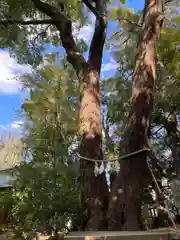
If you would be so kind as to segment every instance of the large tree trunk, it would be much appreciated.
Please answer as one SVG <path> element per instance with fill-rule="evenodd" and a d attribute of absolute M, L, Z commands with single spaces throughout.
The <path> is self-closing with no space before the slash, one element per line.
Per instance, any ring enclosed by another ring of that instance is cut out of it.
<path fill-rule="evenodd" d="M 102 127 L 101 123 L 100 100 L 100 72 L 102 60 L 102 53 L 105 40 L 107 24 L 106 9 L 106 0 L 96 0 L 96 8 L 97 12 L 102 15 L 96 16 L 96 21 L 94 35 L 90 47 L 88 63 L 87 67 L 84 68 L 84 72 L 83 77 L 81 82 L 80 97 L 81 95 L 80 104 L 80 112 L 79 116 L 80 122 L 80 131 L 79 131 L 81 138 L 80 152 L 81 156 L 88 158 L 94 159 L 103 159 L 102 146 Z M 108 197 L 109 193 L 106 179 L 105 172 L 99 175 L 95 176 L 94 171 L 94 163 L 86 161 L 82 158 L 81 161 L 81 168 L 83 187 L 83 191 L 85 198 L 85 204 L 87 211 L 87 223 L 85 227 L 86 230 L 99 230 L 104 229 L 105 225 L 106 225 L 105 221 L 108 204 Z"/>
<path fill-rule="evenodd" d="M 106 36 L 107 20 L 106 0 L 93 0 L 95 1 L 85 0 L 82 1 L 96 17 L 96 22 L 95 29 L 89 52 L 89 58 L 87 62 L 85 60 L 73 38 L 72 31 L 72 22 L 66 14 L 50 4 L 43 2 L 40 0 L 32 0 L 39 11 L 42 12 L 51 18 L 53 23 L 59 31 L 62 44 L 66 51 L 68 60 L 70 62 L 77 73 L 80 83 L 80 100 L 79 123 L 79 133 L 81 138 L 80 151 L 81 158 L 80 163 L 81 171 L 82 193 L 83 199 L 85 203 L 87 218 L 87 223 L 85 227 L 86 230 L 98 230 L 102 228 L 105 220 L 105 213 L 107 209 L 108 201 L 108 188 L 104 172 L 96 177 L 94 173 L 94 163 L 82 158 L 103 159 L 102 148 L 102 139 L 100 111 L 100 73 L 102 58 L 102 52 Z"/>
<path fill-rule="evenodd" d="M 84 88 L 81 94 L 80 119 L 80 134 L 82 138 L 80 148 L 80 152 L 81 156 L 92 159 L 103 159 L 102 146 L 102 140 L 100 110 L 100 103 L 99 80 L 99 73 L 93 69 L 89 69 L 85 74 L 84 83 Z M 86 211 L 87 217 L 87 223 L 85 227 L 86 230 L 96 230 L 103 229 L 104 222 L 108 204 L 108 187 L 106 182 L 105 171 L 100 175 L 95 176 L 94 171 L 94 162 L 85 161 L 82 157 L 81 162 L 81 178 L 83 189 L 83 194 L 85 202 Z"/>
<path fill-rule="evenodd" d="M 144 11 L 143 24 L 138 47 L 138 53 L 136 57 L 136 61 L 133 76 L 131 106 L 128 123 L 124 137 L 124 153 L 127 154 L 138 150 L 148 145 L 149 129 L 151 121 L 151 117 L 153 106 L 153 99 L 154 83 L 156 76 L 156 54 L 155 43 L 159 37 L 162 24 L 163 4 L 163 0 L 146 0 Z M 111 200 L 109 204 L 108 216 L 109 224 L 109 229 L 118 230 L 140 230 L 142 226 L 141 221 L 141 201 L 143 189 L 147 184 L 146 176 L 147 172 L 146 161 L 146 152 L 122 161 L 120 165 L 120 171 L 116 179 L 112 193 Z"/>

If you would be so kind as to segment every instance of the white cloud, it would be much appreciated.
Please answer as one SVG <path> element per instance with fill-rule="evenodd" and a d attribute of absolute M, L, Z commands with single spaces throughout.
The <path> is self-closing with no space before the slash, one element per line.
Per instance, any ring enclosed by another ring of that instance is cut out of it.
<path fill-rule="evenodd" d="M 10 135 L 8 134 L 19 137 L 20 136 L 21 136 L 23 129 L 23 122 L 24 124 L 23 120 L 17 120 L 19 121 L 15 121 L 8 123 L 10 124 L 4 125 L 0 124 L 0 140 L 5 138 L 6 137 Z"/>
<path fill-rule="evenodd" d="M 31 67 L 28 65 L 22 65 L 18 64 L 16 60 L 9 55 L 8 51 L 2 51 L 1 49 L 0 54 L 0 91 L 1 93 L 10 94 L 19 92 L 21 88 L 22 87 L 20 82 L 16 80 L 18 79 L 16 78 L 26 73 L 30 73 L 31 71 Z"/>
<path fill-rule="evenodd" d="M 73 36 L 78 39 L 78 40 L 83 39 L 85 42 L 90 43 L 91 40 L 93 35 L 95 22 L 95 18 L 94 14 L 90 13 L 88 15 L 88 24 L 80 28 L 79 27 L 79 22 L 73 23 Z"/>
<path fill-rule="evenodd" d="M 22 127 L 24 123 L 22 120 L 20 121 L 15 121 L 10 124 L 10 127 L 14 129 L 18 129 Z"/>
<path fill-rule="evenodd" d="M 106 64 L 103 64 L 102 66 L 102 70 L 100 71 L 104 72 L 108 72 L 113 70 L 113 71 L 117 69 L 118 65 L 110 62 Z"/>
<path fill-rule="evenodd" d="M 86 42 L 90 42 L 91 38 L 92 40 L 93 32 L 94 30 L 92 25 L 90 24 L 87 25 L 81 28 L 77 35 L 78 40 L 79 39 L 82 39 Z"/>
<path fill-rule="evenodd" d="M 111 71 L 115 71 L 117 69 L 118 65 L 118 63 L 111 57 L 109 57 L 109 62 L 105 64 L 102 64 L 102 68 L 101 71 L 102 73 Z"/>

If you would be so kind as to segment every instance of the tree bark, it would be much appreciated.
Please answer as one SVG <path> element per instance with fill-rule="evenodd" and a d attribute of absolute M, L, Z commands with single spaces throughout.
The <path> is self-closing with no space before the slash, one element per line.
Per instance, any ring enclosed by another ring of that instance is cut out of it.
<path fill-rule="evenodd" d="M 82 156 L 94 159 L 103 159 L 102 144 L 102 127 L 101 123 L 100 100 L 100 73 L 102 58 L 102 53 L 105 40 L 107 24 L 106 9 L 106 5 L 104 0 L 96 1 L 96 11 L 98 12 L 98 16 L 96 13 L 96 21 L 94 35 L 90 47 L 88 63 L 87 68 L 84 73 L 83 80 L 81 86 L 80 115 L 79 113 L 80 125 L 80 134 L 82 137 L 80 151 L 80 153 Z M 85 202 L 88 213 L 87 223 L 85 229 L 88 230 L 99 230 L 104 229 L 105 225 L 105 220 L 108 204 L 108 197 L 109 193 L 107 184 L 106 180 L 105 171 L 100 175 L 95 176 L 94 171 L 94 164 L 89 162 L 85 162 L 82 158 L 81 163 L 81 169 L 84 193 L 85 197 Z"/>
<path fill-rule="evenodd" d="M 149 130 L 151 122 L 151 116 L 153 108 L 153 99 L 154 83 L 156 76 L 156 51 L 155 44 L 159 37 L 163 21 L 163 0 L 146 0 L 145 4 L 143 20 L 142 33 L 141 31 L 138 47 L 138 53 L 135 60 L 135 66 L 133 76 L 131 106 L 128 123 L 124 137 L 124 153 L 126 154 L 143 148 L 148 145 Z M 114 230 L 140 230 L 142 225 L 141 222 L 141 201 L 143 189 L 147 184 L 146 177 L 147 172 L 146 159 L 146 153 L 144 153 L 123 161 L 120 163 L 120 171 L 116 179 L 112 193 L 108 211 L 108 217 L 109 229 Z"/>
<path fill-rule="evenodd" d="M 83 82 L 83 89 L 81 92 L 80 111 L 79 115 L 80 121 L 80 135 L 82 138 L 80 148 L 80 155 L 92 159 L 103 159 L 102 146 L 101 123 L 100 112 L 99 79 L 99 75 L 97 71 L 93 69 L 89 69 L 86 73 Z M 87 219 L 86 230 L 97 230 L 102 229 L 105 218 L 108 202 L 108 189 L 106 181 L 105 172 L 100 175 L 95 176 L 94 171 L 94 165 L 92 162 L 84 161 L 82 158 L 80 163 L 81 167 L 81 177 L 83 185 L 83 192 L 85 199 L 85 203 L 87 211 Z"/>
<path fill-rule="evenodd" d="M 99 0 L 93 1 L 94 5 L 88 0 L 83 0 L 84 3 L 96 17 L 96 22 L 94 34 L 90 47 L 88 62 L 86 62 L 75 42 L 72 35 L 72 24 L 70 19 L 62 12 L 61 12 L 55 7 L 40 0 L 32 0 L 38 10 L 50 17 L 59 31 L 63 47 L 66 51 L 68 60 L 72 65 L 78 76 L 80 84 L 80 100 L 79 123 L 79 133 L 81 138 L 80 149 L 80 154 L 82 157 L 94 159 L 103 159 L 102 146 L 101 113 L 100 115 L 100 73 L 102 58 L 102 53 L 106 35 L 107 21 L 106 4 L 106 0 Z M 104 171 L 101 175 L 95 176 L 94 171 L 94 163 L 86 161 L 82 158 L 80 160 L 80 165 L 83 201 L 84 201 L 87 220 L 85 228 L 87 230 L 99 230 L 104 227 L 105 215 L 108 204 L 108 188 Z"/>

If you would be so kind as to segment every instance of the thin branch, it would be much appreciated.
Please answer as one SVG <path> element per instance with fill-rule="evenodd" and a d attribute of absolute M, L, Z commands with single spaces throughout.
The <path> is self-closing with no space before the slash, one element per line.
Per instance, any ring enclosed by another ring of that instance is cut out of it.
<path fill-rule="evenodd" d="M 40 19 L 34 20 L 22 20 L 18 19 L 20 20 L 11 19 L 8 19 L 4 20 L 0 20 L 0 25 L 5 25 L 3 26 L 10 25 L 18 24 L 21 25 L 39 25 L 54 24 L 56 20 L 49 19 L 45 19 L 39 20 Z"/>
<path fill-rule="evenodd" d="M 32 0 L 32 1 L 35 5 L 38 10 L 43 13 L 47 15 L 52 19 L 57 19 L 55 20 L 59 19 L 60 15 L 59 17 L 60 14 L 62 19 L 62 17 L 65 18 L 67 17 L 63 14 L 59 12 L 57 8 L 47 3 L 43 2 L 40 0 Z"/>
<path fill-rule="evenodd" d="M 124 18 L 120 17 L 119 17 L 116 19 L 120 22 L 123 21 L 133 25 L 135 25 L 140 28 L 142 27 L 142 25 L 138 23 L 127 18 L 122 17 Z"/>
<path fill-rule="evenodd" d="M 33 40 L 33 44 L 35 45 L 36 44 L 36 40 L 38 40 L 38 38 L 45 34 L 46 34 L 46 33 L 48 29 L 51 25 L 52 24 L 47 25 L 45 29 L 43 29 L 45 30 L 39 33 L 38 32 L 36 36 Z"/>
<path fill-rule="evenodd" d="M 160 127 L 152 134 L 155 135 L 161 130 L 165 127 L 163 126 Z"/>
<path fill-rule="evenodd" d="M 97 10 L 89 1 L 90 0 L 83 0 L 83 2 L 87 7 L 87 9 L 88 7 L 90 11 L 98 18 L 100 18 L 100 14 Z"/>
<path fill-rule="evenodd" d="M 173 0 L 166 0 L 165 3 L 166 4 L 173 2 Z"/>
<path fill-rule="evenodd" d="M 102 62 L 102 54 L 105 40 L 106 36 L 107 22 L 107 10 L 106 1 L 104 0 L 97 0 L 96 3 L 96 7 L 97 11 L 101 13 L 101 15 L 100 17 L 96 17 L 96 21 L 94 34 L 92 39 L 89 52 L 89 56 L 88 61 L 90 65 L 96 69 L 99 73 L 100 75 L 100 71 Z"/>
<path fill-rule="evenodd" d="M 77 73 L 78 77 L 81 71 L 87 63 L 86 62 L 75 42 L 72 33 L 72 24 L 69 18 L 62 12 L 61 12 L 55 7 L 47 3 L 43 2 L 40 0 L 32 0 L 38 10 L 43 13 L 50 17 L 54 22 L 54 24 L 57 28 L 59 30 L 62 43 L 63 46 L 67 54 L 68 61 L 70 62 Z"/>

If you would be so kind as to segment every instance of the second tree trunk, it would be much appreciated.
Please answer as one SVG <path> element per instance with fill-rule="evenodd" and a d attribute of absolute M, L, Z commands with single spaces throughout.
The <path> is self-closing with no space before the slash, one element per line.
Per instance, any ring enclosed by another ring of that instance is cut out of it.
<path fill-rule="evenodd" d="M 151 120 L 151 116 L 153 108 L 153 98 L 154 84 L 156 76 L 156 53 L 155 44 L 159 37 L 162 24 L 163 5 L 163 1 L 153 0 L 146 0 L 144 11 L 143 25 L 138 46 L 138 54 L 137 54 L 134 68 L 132 89 L 131 106 L 128 123 L 124 137 L 124 153 L 127 154 L 138 150 L 147 146 L 148 145 L 149 131 Z M 141 219 L 141 200 L 143 189 L 147 184 L 147 177 L 146 154 L 144 153 L 122 161 L 120 165 L 120 171 L 114 184 L 108 211 L 109 229 L 116 230 L 139 230 L 142 228 Z"/>

